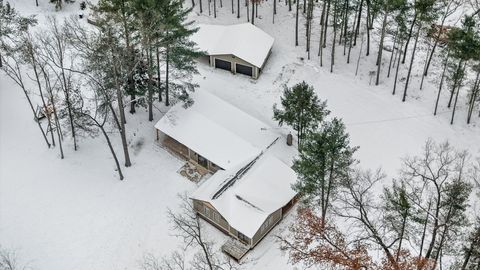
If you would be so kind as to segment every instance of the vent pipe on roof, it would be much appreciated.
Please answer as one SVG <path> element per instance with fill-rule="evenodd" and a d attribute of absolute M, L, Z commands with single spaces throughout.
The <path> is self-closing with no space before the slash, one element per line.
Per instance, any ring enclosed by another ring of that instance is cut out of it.
<path fill-rule="evenodd" d="M 287 136 L 287 138 L 286 142 L 288 146 L 291 146 L 293 141 L 293 137 L 291 133 L 290 132 Z"/>

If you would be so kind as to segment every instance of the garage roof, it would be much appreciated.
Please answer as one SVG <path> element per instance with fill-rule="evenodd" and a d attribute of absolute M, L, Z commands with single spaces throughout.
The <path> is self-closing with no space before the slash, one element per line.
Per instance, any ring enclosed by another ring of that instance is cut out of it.
<path fill-rule="evenodd" d="M 178 141 L 209 160 L 224 169 L 229 169 L 247 160 L 251 160 L 274 141 L 277 137 L 273 132 L 269 131 L 268 126 L 264 123 L 244 112 L 234 106 L 206 91 L 198 90 L 191 95 L 194 102 L 192 106 L 184 108 L 183 104 L 179 103 L 175 105 L 156 123 L 155 127 L 159 130 Z"/>
<path fill-rule="evenodd" d="M 268 56 L 269 52 L 273 45 L 274 39 L 259 28 L 249 23 L 242 23 L 244 24 L 226 25 L 207 25 L 203 24 L 199 25 L 199 30 L 193 35 L 192 39 L 198 46 L 201 50 L 206 51 L 208 55 L 218 55 L 231 54 L 259 68 L 263 67 L 263 64 Z"/>

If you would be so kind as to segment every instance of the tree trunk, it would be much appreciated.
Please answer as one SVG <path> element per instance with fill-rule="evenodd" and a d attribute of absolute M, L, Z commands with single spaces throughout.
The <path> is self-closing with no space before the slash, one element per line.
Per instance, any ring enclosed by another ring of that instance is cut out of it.
<path fill-rule="evenodd" d="M 124 178 L 123 174 L 122 173 L 120 165 L 115 152 L 112 145 L 108 135 L 103 126 L 99 124 L 96 120 L 92 118 L 101 130 L 106 140 L 110 150 L 115 162 L 118 172 L 120 180 L 123 180 Z"/>
<path fill-rule="evenodd" d="M 237 0 L 237 19 L 240 18 L 240 0 Z"/>
<path fill-rule="evenodd" d="M 476 79 L 473 87 L 469 102 L 469 106 L 467 116 L 467 124 L 470 124 L 471 118 L 472 115 L 475 107 L 475 103 L 477 98 L 478 93 L 480 90 L 480 70 L 478 71 L 477 72 Z"/>
<path fill-rule="evenodd" d="M 440 30 L 437 35 L 434 42 L 432 49 L 429 56 L 428 55 L 428 59 L 424 72 L 424 76 L 426 76 L 428 75 L 428 71 L 434 54 L 440 38 L 441 36 L 442 31 Z M 442 17 L 440 28 L 441 29 L 443 29 L 444 24 L 449 12 L 449 8 L 452 1 L 450 1 L 444 14 Z"/>
<path fill-rule="evenodd" d="M 148 91 L 148 119 L 150 122 L 153 121 L 153 96 L 152 73 L 151 71 L 153 67 L 152 50 L 150 45 L 148 48 L 147 56 L 148 58 Z"/>
<path fill-rule="evenodd" d="M 288 0 L 289 11 L 292 11 L 292 0 Z"/>
<path fill-rule="evenodd" d="M 37 118 L 36 112 L 34 108 L 30 98 L 27 91 L 24 86 L 21 86 L 22 89 L 27 99 L 29 105 L 31 109 L 32 113 L 34 117 L 34 120 L 37 124 L 42 134 L 42 138 L 43 137 L 48 148 L 52 147 L 51 146 L 49 142 L 45 132 L 43 128 Z M 23 85 L 23 82 L 22 83 Z"/>
<path fill-rule="evenodd" d="M 422 257 L 423 248 L 426 235 L 426 232 L 428 223 L 428 219 L 431 207 L 432 202 L 433 201 L 429 200 L 428 209 L 427 207 L 426 215 L 423 228 L 421 240 L 421 244 L 420 244 L 418 260 L 420 260 Z M 422 266 L 422 265 L 419 264 L 417 267 L 418 270 L 420 270 Z M 397 62 L 400 62 L 400 58 L 399 61 Z"/>
<path fill-rule="evenodd" d="M 337 1 L 334 2 L 334 3 L 333 22 L 333 32 L 334 32 L 332 45 L 331 58 L 331 67 L 330 72 L 333 73 L 333 69 L 335 58 L 335 48 L 336 44 L 337 26 Z"/>
<path fill-rule="evenodd" d="M 363 5 L 363 0 L 360 0 L 359 8 L 358 11 L 356 19 L 355 35 L 353 43 L 353 46 L 356 46 L 356 44 L 358 36 L 360 30 L 361 16 Z"/>
<path fill-rule="evenodd" d="M 117 71 L 115 63 L 115 61 L 113 61 L 114 64 L 112 65 L 116 89 L 116 93 L 119 113 L 120 117 L 120 121 L 117 121 L 117 122 L 121 137 L 123 150 L 124 154 L 125 163 L 125 167 L 129 167 L 131 166 L 131 162 L 128 149 L 128 145 L 126 137 L 125 118 L 125 114 L 123 100 L 123 94 L 118 80 Z M 112 114 L 116 117 L 115 111 L 114 111 L 112 107 Z"/>
<path fill-rule="evenodd" d="M 161 78 L 160 61 L 160 54 L 158 46 L 156 49 L 156 53 L 157 71 L 157 81 L 158 95 L 158 99 L 160 103 L 162 100 L 162 95 Z"/>
<path fill-rule="evenodd" d="M 438 232 L 439 226 L 439 218 L 441 203 L 441 195 L 440 190 L 437 183 L 435 181 L 436 187 L 436 198 L 435 213 L 433 218 L 434 220 L 433 229 L 432 231 L 430 243 L 426 253 L 425 256 L 426 259 L 430 259 L 434 246 L 436 242 L 436 237 Z"/>
<path fill-rule="evenodd" d="M 203 9 L 202 0 L 199 0 L 200 13 L 203 13 Z"/>
<path fill-rule="evenodd" d="M 423 89 L 423 85 L 425 76 L 425 72 L 422 72 L 422 76 L 421 80 L 420 89 L 421 90 Z M 425 71 L 427 67 L 427 60 L 426 58 L 424 68 L 423 70 Z M 430 46 L 428 43 L 427 55 L 429 54 L 430 50 Z"/>
<path fill-rule="evenodd" d="M 395 48 L 397 44 L 398 34 L 398 26 L 397 28 L 394 39 L 392 50 L 389 62 L 389 66 L 387 74 L 387 78 L 389 78 L 391 73 L 391 69 L 392 63 L 394 56 L 394 55 L 398 54 L 398 49 L 396 54 L 395 52 Z"/>
<path fill-rule="evenodd" d="M 366 52 L 366 56 L 369 56 L 370 50 L 370 31 L 372 28 L 370 21 L 370 15 L 371 17 L 370 8 L 370 1 L 368 0 L 366 0 L 367 8 L 367 14 L 366 19 L 367 25 L 366 23 L 367 31 L 367 43 Z"/>
<path fill-rule="evenodd" d="M 459 93 L 461 88 L 461 84 L 464 76 L 462 75 L 458 84 L 456 92 L 454 104 L 452 112 L 450 124 L 452 125 L 454 121 L 454 117 L 455 115 L 456 109 Z M 466 63 L 463 68 L 463 72 L 464 72 Z"/>
<path fill-rule="evenodd" d="M 357 16 L 358 12 L 356 12 L 360 7 L 360 3 L 359 3 L 356 10 L 355 11 L 355 16 L 353 21 L 352 26 L 351 32 L 349 40 L 349 46 L 347 60 L 347 64 L 351 63 L 350 62 L 351 50 L 353 45 L 355 32 L 356 31 L 355 26 L 355 24 L 357 20 Z"/>
<path fill-rule="evenodd" d="M 214 4 L 214 18 L 216 18 L 216 1 L 218 0 L 213 0 Z"/>
<path fill-rule="evenodd" d="M 441 92 L 443 86 L 444 80 L 445 75 L 448 64 L 449 58 L 449 51 L 447 51 L 447 54 L 443 70 L 442 72 L 440 84 L 437 96 L 435 105 L 434 114 L 435 116 L 437 113 L 438 105 Z"/>
<path fill-rule="evenodd" d="M 165 105 L 168 106 L 170 105 L 169 98 L 169 57 L 170 51 L 168 45 L 166 48 L 166 70 L 165 87 Z"/>
<path fill-rule="evenodd" d="M 413 32 L 413 29 L 417 19 L 417 15 L 418 15 L 416 11 L 415 10 L 415 14 L 413 19 L 412 24 L 410 28 L 409 33 L 407 37 L 406 43 L 405 45 L 404 52 L 402 60 L 402 64 L 404 64 L 406 59 L 406 55 L 408 50 L 409 43 Z"/>
<path fill-rule="evenodd" d="M 383 46 L 384 42 L 386 28 L 388 15 L 388 10 L 389 9 L 385 10 L 384 15 L 382 26 L 381 36 L 379 46 L 377 58 L 377 68 L 376 81 L 375 85 L 379 85 L 380 74 L 382 61 Z"/>
<path fill-rule="evenodd" d="M 330 10 L 331 0 L 327 0 L 327 9 L 325 15 L 324 25 L 323 27 L 324 31 L 323 38 L 323 48 L 326 48 L 326 43 L 328 27 L 328 21 Z"/>
<path fill-rule="evenodd" d="M 255 6 L 253 2 L 252 3 L 251 7 L 252 6 L 251 21 L 252 25 L 254 25 L 255 11 Z"/>
<path fill-rule="evenodd" d="M 407 90 L 408 88 L 411 75 L 412 68 L 413 66 L 414 58 L 416 51 L 419 35 L 421 29 L 421 25 L 419 25 L 416 35 L 415 39 L 414 46 L 411 59 L 409 68 L 406 81 L 405 87 L 403 95 L 402 102 L 405 102 L 407 94 Z"/>
<path fill-rule="evenodd" d="M 299 13 L 299 1 L 301 0 L 296 0 L 296 10 L 295 27 L 295 46 L 298 46 L 298 29 Z"/>
<path fill-rule="evenodd" d="M 323 39 L 325 23 L 324 20 L 326 16 L 326 5 L 327 7 L 326 1 L 328 0 L 325 0 L 323 6 L 322 14 L 320 22 L 321 25 L 320 30 L 319 50 L 319 52 L 320 66 L 323 67 Z"/>
<path fill-rule="evenodd" d="M 457 80 L 454 84 L 451 91 L 449 100 L 448 105 L 447 107 L 450 108 L 451 106 L 451 102 L 452 102 L 455 91 L 458 86 L 458 81 L 461 79 L 457 79 Z M 462 60 L 459 60 L 459 62 L 456 70 L 455 73 L 458 77 L 458 75 L 461 69 L 462 64 Z"/>
<path fill-rule="evenodd" d="M 400 59 L 398 59 L 396 68 L 394 81 L 394 85 L 392 93 L 392 95 L 395 95 L 396 91 L 396 89 L 398 78 L 399 69 L 400 63 Z M 402 42 L 400 44 L 399 49 L 397 53 L 398 55 L 399 53 L 399 58 L 402 53 L 403 43 L 403 39 Z"/>
<path fill-rule="evenodd" d="M 231 9 L 233 15 L 234 13 L 234 0 L 231 0 Z"/>

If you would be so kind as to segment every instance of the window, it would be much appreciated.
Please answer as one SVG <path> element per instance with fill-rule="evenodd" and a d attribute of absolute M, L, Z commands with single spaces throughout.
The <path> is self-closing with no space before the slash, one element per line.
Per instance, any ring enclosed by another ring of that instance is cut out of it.
<path fill-rule="evenodd" d="M 261 231 L 264 232 L 270 227 L 273 222 L 273 217 L 271 216 L 269 216 L 264 223 L 261 228 Z"/>
<path fill-rule="evenodd" d="M 213 220 L 217 222 L 219 221 L 219 214 L 214 211 L 213 212 Z"/>
<path fill-rule="evenodd" d="M 249 238 L 247 237 L 243 234 L 239 232 L 238 231 L 238 236 L 239 240 L 241 240 L 243 242 L 248 244 L 249 242 Z"/>
<path fill-rule="evenodd" d="M 210 217 L 210 209 L 206 206 L 205 205 L 204 212 L 207 217 Z"/>

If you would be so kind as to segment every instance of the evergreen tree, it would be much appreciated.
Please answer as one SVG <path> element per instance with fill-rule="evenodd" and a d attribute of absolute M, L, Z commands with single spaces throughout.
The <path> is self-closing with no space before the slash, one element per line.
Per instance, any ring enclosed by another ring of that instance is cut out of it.
<path fill-rule="evenodd" d="M 346 133 L 344 123 L 339 119 L 335 118 L 330 122 L 324 122 L 319 130 L 308 133 L 302 145 L 299 158 L 294 163 L 293 168 L 299 176 L 298 182 L 294 184 L 294 189 L 301 194 L 311 207 L 315 207 L 320 206 L 322 219 L 323 223 L 325 223 L 327 212 L 333 201 L 338 188 L 346 179 L 353 163 L 354 163 L 353 154 L 359 148 L 350 146 L 350 141 L 348 133 Z"/>
<path fill-rule="evenodd" d="M 159 38 L 159 45 L 164 48 L 165 68 L 165 104 L 169 107 L 171 95 L 184 101 L 189 101 L 188 95 L 188 91 L 193 91 L 196 85 L 191 82 L 191 76 L 198 72 L 196 68 L 195 59 L 203 55 L 204 53 L 195 49 L 195 43 L 190 40 L 190 36 L 199 30 L 192 27 L 193 21 L 187 21 L 187 16 L 191 9 L 185 9 L 182 7 L 183 1 L 179 0 L 164 0 L 161 4 L 160 15 L 162 28 L 165 29 Z"/>
<path fill-rule="evenodd" d="M 281 100 L 282 109 L 277 108 L 277 104 L 274 104 L 273 109 L 274 114 L 273 118 L 278 121 L 280 126 L 284 124 L 291 126 L 297 133 L 297 137 L 299 149 L 301 150 L 302 142 L 307 132 L 313 130 L 319 126 L 327 115 L 331 112 L 326 109 L 326 101 L 323 102 L 318 99 L 313 87 L 308 85 L 305 81 L 290 88 L 286 87 L 285 86 Z"/>
<path fill-rule="evenodd" d="M 463 20 L 461 29 L 453 29 L 449 33 L 449 42 L 448 46 L 450 51 L 451 56 L 455 61 L 456 63 L 454 67 L 450 69 L 450 81 L 452 82 L 448 107 L 452 105 L 453 96 L 455 95 L 451 119 L 451 124 L 453 124 L 459 93 L 465 76 L 466 66 L 470 60 L 478 58 L 480 53 L 480 35 L 478 29 L 478 24 L 473 17 L 465 16 L 464 20 Z"/>
<path fill-rule="evenodd" d="M 409 223 L 410 219 L 412 219 L 413 206 L 409 196 L 405 182 L 401 181 L 401 182 L 394 181 L 391 187 L 384 188 L 383 197 L 386 227 L 396 234 L 395 237 L 398 241 L 396 253 L 396 261 L 398 261 L 402 250 L 402 244 L 404 239 L 408 239 Z"/>

